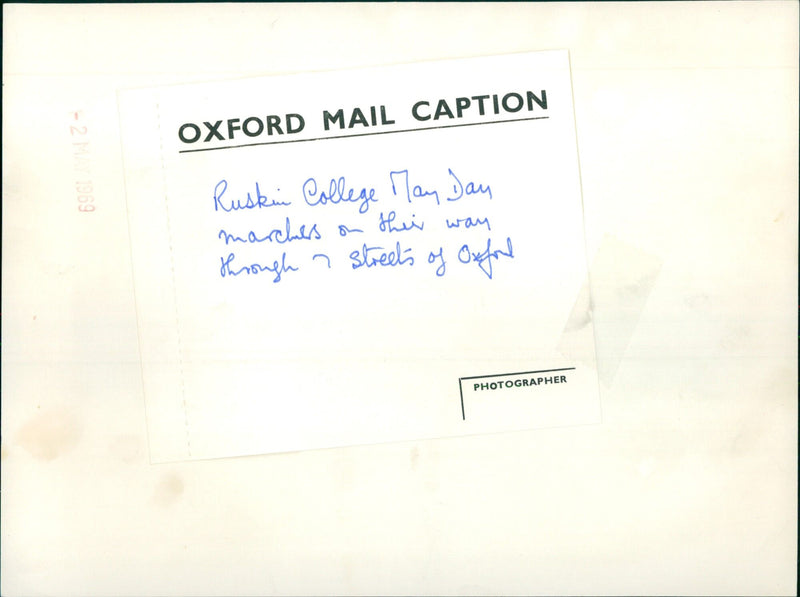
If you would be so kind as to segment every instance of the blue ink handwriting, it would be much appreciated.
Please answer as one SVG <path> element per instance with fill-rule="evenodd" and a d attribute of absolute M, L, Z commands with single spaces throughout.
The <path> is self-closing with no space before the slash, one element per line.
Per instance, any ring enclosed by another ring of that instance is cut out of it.
<path fill-rule="evenodd" d="M 226 191 L 228 186 L 227 181 L 223 179 L 216 184 L 214 191 L 214 207 L 215 211 L 221 210 L 227 212 L 248 209 L 263 208 L 277 206 L 287 206 L 291 204 L 290 202 L 283 202 L 270 199 L 261 193 L 258 182 L 255 183 L 256 189 L 256 197 L 255 201 L 249 192 L 247 195 L 247 201 L 243 204 L 241 199 L 230 200 L 227 205 L 222 202 L 222 198 Z"/>
<path fill-rule="evenodd" d="M 408 169 L 390 171 L 389 175 L 392 187 L 392 191 L 395 196 L 404 196 L 410 204 L 412 199 L 431 197 L 435 199 L 437 205 L 440 205 L 440 194 L 438 190 L 425 189 L 420 185 L 411 183 Z M 488 195 L 489 200 L 493 198 L 491 186 L 473 182 L 462 183 L 452 169 L 448 168 L 448 174 L 451 178 L 452 196 L 447 196 L 446 200 L 450 202 L 457 201 L 465 196 L 480 195 Z"/>
<path fill-rule="evenodd" d="M 507 237 L 507 252 L 500 249 L 491 251 L 491 239 L 487 239 L 486 247 L 485 251 L 473 252 L 466 243 L 458 250 L 458 258 L 460 262 L 466 264 L 474 261 L 482 271 L 487 275 L 489 279 L 492 279 L 493 272 L 492 259 L 497 259 L 502 256 L 514 259 L 511 239 Z"/>
<path fill-rule="evenodd" d="M 474 218 L 468 217 L 466 218 L 460 218 L 453 221 L 446 219 L 446 224 L 448 229 L 464 227 L 465 228 L 470 228 L 483 225 L 491 232 L 491 226 L 488 218 Z"/>
<path fill-rule="evenodd" d="M 456 201 L 460 199 L 465 195 L 488 194 L 490 200 L 493 198 L 491 188 L 488 184 L 485 188 L 481 183 L 476 187 L 474 182 L 468 182 L 466 186 L 464 186 L 452 170 L 448 168 L 448 172 L 453 180 L 453 188 L 454 196 L 446 198 L 449 201 Z"/>
<path fill-rule="evenodd" d="M 291 265 L 286 265 L 286 253 L 284 252 L 279 263 L 276 259 L 272 265 L 267 265 L 255 263 L 235 270 L 231 268 L 231 264 L 235 257 L 235 253 L 231 253 L 225 258 L 220 258 L 221 262 L 220 273 L 221 277 L 231 276 L 235 277 L 241 274 L 255 275 L 265 271 L 276 274 L 272 281 L 276 283 L 281 281 L 283 272 L 298 271 L 298 268 Z"/>
<path fill-rule="evenodd" d="M 330 259 L 327 255 L 323 254 L 316 254 L 312 256 L 312 261 L 317 259 L 319 257 L 325 258 L 327 262 L 327 266 L 329 270 L 331 267 L 330 263 Z"/>
<path fill-rule="evenodd" d="M 339 233 L 342 237 L 347 236 L 347 234 L 359 232 L 357 233 L 363 233 L 363 230 L 359 229 L 354 229 L 356 228 L 351 229 L 344 225 L 339 225 Z"/>
<path fill-rule="evenodd" d="M 443 256 L 443 248 L 439 247 L 438 253 L 430 252 L 428 258 L 428 263 L 432 264 L 438 259 L 440 263 L 439 264 L 436 270 L 436 275 L 440 277 L 444 276 L 446 268 L 446 263 Z"/>
<path fill-rule="evenodd" d="M 379 223 L 379 227 L 382 232 L 401 232 L 408 231 L 413 229 L 422 230 L 424 229 L 424 222 L 418 223 L 413 220 L 415 214 L 412 214 L 412 220 L 408 223 L 403 223 L 398 227 L 394 225 L 396 218 L 396 213 L 393 209 L 385 217 L 383 212 L 380 213 Z"/>
<path fill-rule="evenodd" d="M 389 175 L 392 186 L 392 192 L 396 197 L 398 194 L 397 186 L 395 182 L 395 175 L 399 176 L 402 175 L 403 187 L 408 202 L 412 203 L 412 196 L 415 198 L 422 198 L 432 196 L 435 198 L 437 206 L 440 204 L 439 195 L 436 190 L 430 191 L 423 190 L 420 185 L 415 185 L 411 188 L 409 182 L 409 173 L 407 169 L 396 171 L 391 171 Z"/>
<path fill-rule="evenodd" d="M 382 246 L 368 247 L 365 243 L 361 250 L 357 250 L 350 253 L 350 257 L 353 263 L 351 265 L 354 270 L 363 267 L 371 268 L 376 266 L 389 267 L 395 267 L 408 264 L 409 267 L 414 265 L 414 257 L 409 255 L 404 254 L 411 252 L 410 248 L 402 250 L 398 241 L 395 248 L 389 252 L 385 252 Z"/>
<path fill-rule="evenodd" d="M 226 246 L 231 242 L 250 243 L 261 243 L 267 241 L 281 244 L 301 240 L 318 240 L 322 237 L 317 229 L 317 224 L 313 224 L 309 230 L 305 224 L 300 226 L 298 232 L 293 235 L 290 219 L 286 216 L 285 223 L 285 230 L 277 228 L 270 231 L 267 235 L 260 237 L 252 230 L 243 238 L 230 234 L 224 230 L 219 230 L 218 239 L 224 239 Z"/>
<path fill-rule="evenodd" d="M 304 183 L 302 187 L 302 191 L 305 202 L 310 206 L 314 206 L 327 203 L 336 204 L 344 202 L 350 202 L 354 203 L 361 202 L 359 206 L 359 213 L 365 213 L 368 211 L 370 202 L 377 202 L 374 188 L 362 188 L 357 194 L 354 188 L 347 189 L 344 175 L 336 179 L 331 179 L 328 192 L 318 190 L 317 181 L 313 178 L 308 178 Z"/>

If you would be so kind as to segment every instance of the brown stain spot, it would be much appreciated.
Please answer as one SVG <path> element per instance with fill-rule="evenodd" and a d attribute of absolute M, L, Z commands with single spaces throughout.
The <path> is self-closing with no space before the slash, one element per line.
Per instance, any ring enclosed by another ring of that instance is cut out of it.
<path fill-rule="evenodd" d="M 174 473 L 170 473 L 162 476 L 155 488 L 153 497 L 153 501 L 158 505 L 164 507 L 168 507 L 177 502 L 184 492 L 184 484 L 180 477 Z"/>
<path fill-rule="evenodd" d="M 419 447 L 415 446 L 411 448 L 409 456 L 411 469 L 416 471 L 419 465 Z"/>
<path fill-rule="evenodd" d="M 59 410 L 58 411 L 40 412 L 26 422 L 19 430 L 16 435 L 16 443 L 31 454 L 35 458 L 46 461 L 51 461 L 74 448 L 77 444 L 82 434 L 82 429 L 75 417 L 67 411 Z"/>
<path fill-rule="evenodd" d="M 592 305 L 588 282 L 585 282 L 579 292 L 567 323 L 565 324 L 564 333 L 573 332 L 583 329 L 592 322 Z"/>
<path fill-rule="evenodd" d="M 780 221 L 784 216 L 784 212 L 782 211 L 781 210 L 773 220 L 774 223 L 776 223 Z"/>
<path fill-rule="evenodd" d="M 564 332 L 574 332 L 582 329 L 591 323 L 592 319 L 592 311 L 587 307 L 586 309 L 575 314 L 569 319 L 565 326 Z"/>
<path fill-rule="evenodd" d="M 142 444 L 136 436 L 132 435 L 119 435 L 110 442 L 109 447 L 110 453 L 115 457 L 125 463 L 130 464 L 143 459 L 143 452 Z"/>
<path fill-rule="evenodd" d="M 4 461 L 8 455 L 8 451 L 5 446 L 1 446 L 3 447 L 0 447 L 0 461 Z"/>

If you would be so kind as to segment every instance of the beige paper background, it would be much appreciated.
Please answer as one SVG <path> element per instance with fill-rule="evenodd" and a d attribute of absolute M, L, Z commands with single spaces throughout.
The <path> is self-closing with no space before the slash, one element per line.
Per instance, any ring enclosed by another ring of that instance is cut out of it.
<path fill-rule="evenodd" d="M 760 3 L 483 5 L 149 6 L 4 6 L 3 40 L 2 595 L 96 595 L 442 593 L 569 594 L 792 594 L 796 591 L 797 417 L 797 3 Z M 597 319 L 604 323 L 596 338 L 598 357 L 613 363 L 601 381 L 603 425 L 155 466 L 148 464 L 116 111 L 116 88 L 560 48 L 570 49 L 589 256 L 614 254 L 642 278 L 591 270 Z M 92 174 L 99 209 L 94 220 L 76 212 L 69 127 L 74 110 L 82 110 L 92 134 Z"/>

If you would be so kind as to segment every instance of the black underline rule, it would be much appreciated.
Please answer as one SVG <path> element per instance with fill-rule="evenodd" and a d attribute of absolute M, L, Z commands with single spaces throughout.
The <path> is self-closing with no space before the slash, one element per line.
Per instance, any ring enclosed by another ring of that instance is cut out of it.
<path fill-rule="evenodd" d="M 191 153 L 212 151 L 289 143 L 297 143 L 341 139 L 379 135 L 406 133 L 461 127 L 487 125 L 548 119 L 550 116 L 542 116 L 538 117 L 532 117 L 470 123 L 464 123 L 443 125 L 430 127 L 357 133 L 353 134 L 312 138 L 304 139 L 291 139 L 234 145 L 180 150 L 177 153 Z"/>

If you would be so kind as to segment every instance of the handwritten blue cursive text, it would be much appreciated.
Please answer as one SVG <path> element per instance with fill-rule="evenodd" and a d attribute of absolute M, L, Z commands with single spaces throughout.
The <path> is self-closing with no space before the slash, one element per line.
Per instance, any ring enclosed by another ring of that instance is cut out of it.
<path fill-rule="evenodd" d="M 489 279 L 492 279 L 493 273 L 493 268 L 492 259 L 497 259 L 500 257 L 505 257 L 513 259 L 514 257 L 511 239 L 506 238 L 507 248 L 506 252 L 500 249 L 491 251 L 491 239 L 487 239 L 486 250 L 473 251 L 467 244 L 462 245 L 458 253 L 458 258 L 460 262 L 466 264 L 472 262 L 476 263 L 481 270 L 486 274 Z"/>
<path fill-rule="evenodd" d="M 240 237 L 229 233 L 221 229 L 217 237 L 224 240 L 226 245 L 232 242 L 247 243 L 253 243 L 272 242 L 281 244 L 301 240 L 319 240 L 321 236 L 318 230 L 316 222 L 309 229 L 305 224 L 300 226 L 294 234 L 289 216 L 285 218 L 285 229 L 281 228 L 274 229 L 264 236 L 259 236 L 252 230 L 244 237 Z"/>
<path fill-rule="evenodd" d="M 221 262 L 220 273 L 221 277 L 235 277 L 242 274 L 255 275 L 265 271 L 274 274 L 273 282 L 276 283 L 281 281 L 283 273 L 297 271 L 299 268 L 286 264 L 286 253 L 284 252 L 281 257 L 281 261 L 274 261 L 272 265 L 268 265 L 255 263 L 243 266 L 237 269 L 232 269 L 231 264 L 235 258 L 235 254 L 231 253 L 225 258 L 220 258 Z"/>
<path fill-rule="evenodd" d="M 403 249 L 398 241 L 395 248 L 387 252 L 381 246 L 368 247 L 365 243 L 361 250 L 357 250 L 350 253 L 351 265 L 353 269 L 358 269 L 362 267 L 372 268 L 377 266 L 386 267 L 395 267 L 405 265 L 414 266 L 414 257 L 406 254 L 411 252 L 411 248 Z"/>
<path fill-rule="evenodd" d="M 304 183 L 302 187 L 302 191 L 305 202 L 311 206 L 326 204 L 336 204 L 344 202 L 360 203 L 358 212 L 362 214 L 368 212 L 370 202 L 376 202 L 379 200 L 375 196 L 375 188 L 363 188 L 358 192 L 353 188 L 347 188 L 344 175 L 332 180 L 331 178 L 327 193 L 323 190 L 318 190 L 318 186 L 315 178 L 308 178 Z"/>
<path fill-rule="evenodd" d="M 283 202 L 271 199 L 261 193 L 258 182 L 255 183 L 256 189 L 256 196 L 255 200 L 248 192 L 246 202 L 242 203 L 241 199 L 230 200 L 224 204 L 222 198 L 226 191 L 228 186 L 227 181 L 223 179 L 216 184 L 214 191 L 214 207 L 215 211 L 232 212 L 230 211 L 257 209 L 278 206 L 287 206 L 291 204 L 290 202 Z"/>

